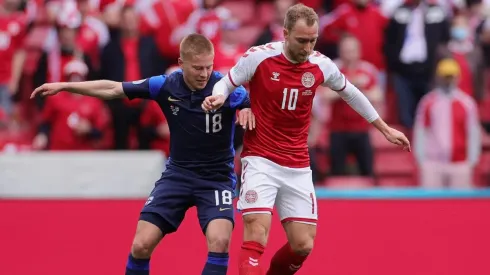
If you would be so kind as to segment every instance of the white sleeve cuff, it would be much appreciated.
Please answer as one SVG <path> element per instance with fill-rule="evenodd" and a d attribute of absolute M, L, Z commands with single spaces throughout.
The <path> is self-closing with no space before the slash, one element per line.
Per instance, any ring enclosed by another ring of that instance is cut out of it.
<path fill-rule="evenodd" d="M 221 95 L 225 96 L 226 99 L 236 87 L 233 85 L 229 79 L 228 75 L 227 75 L 224 77 L 214 85 L 212 95 Z"/>
<path fill-rule="evenodd" d="M 346 85 L 344 89 L 338 92 L 341 98 L 370 123 L 374 121 L 379 118 L 379 115 L 373 106 L 369 101 L 366 96 L 353 85 L 348 81 L 346 81 Z"/>

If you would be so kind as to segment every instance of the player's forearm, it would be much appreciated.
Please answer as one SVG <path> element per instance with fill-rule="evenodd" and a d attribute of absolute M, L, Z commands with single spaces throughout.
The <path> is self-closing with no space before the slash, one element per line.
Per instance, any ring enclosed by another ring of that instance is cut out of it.
<path fill-rule="evenodd" d="M 352 107 L 352 108 L 369 122 L 373 124 L 378 130 L 385 129 L 384 126 L 388 127 L 381 118 L 373 106 L 369 101 L 366 96 L 353 85 L 348 81 L 344 90 L 338 92 L 341 98 Z"/>
<path fill-rule="evenodd" d="M 70 82 L 64 83 L 66 91 L 82 95 L 94 97 L 106 100 L 125 97 L 122 86 L 122 83 L 113 81 L 105 80 L 95 80 L 97 81 L 75 82 Z"/>
<path fill-rule="evenodd" d="M 212 94 L 213 96 L 218 95 L 222 95 L 226 98 L 228 98 L 228 97 L 235 88 L 231 82 L 229 81 L 228 76 L 226 76 L 224 77 L 214 85 Z"/>

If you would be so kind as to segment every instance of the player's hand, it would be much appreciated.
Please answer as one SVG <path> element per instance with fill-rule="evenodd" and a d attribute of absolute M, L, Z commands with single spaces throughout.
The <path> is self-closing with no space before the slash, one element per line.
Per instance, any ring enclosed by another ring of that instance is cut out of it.
<path fill-rule="evenodd" d="M 390 142 L 396 145 L 403 147 L 403 150 L 410 152 L 411 150 L 410 143 L 407 137 L 401 132 L 393 128 L 389 128 L 385 135 L 386 139 Z"/>
<path fill-rule="evenodd" d="M 216 95 L 214 96 L 210 96 L 206 97 L 201 106 L 203 110 L 207 112 L 212 110 L 216 110 L 223 106 L 224 103 L 226 99 L 225 98 L 223 95 Z"/>
<path fill-rule="evenodd" d="M 247 125 L 248 126 L 248 130 L 252 130 L 255 129 L 255 117 L 253 113 L 250 108 L 245 108 L 241 110 L 240 109 L 237 119 L 237 123 L 241 125 L 244 128 L 242 129 L 247 129 Z"/>
<path fill-rule="evenodd" d="M 64 89 L 64 87 L 63 83 L 46 83 L 39 87 L 34 90 L 31 94 L 30 99 L 32 99 L 38 95 L 42 97 L 55 95 Z"/>

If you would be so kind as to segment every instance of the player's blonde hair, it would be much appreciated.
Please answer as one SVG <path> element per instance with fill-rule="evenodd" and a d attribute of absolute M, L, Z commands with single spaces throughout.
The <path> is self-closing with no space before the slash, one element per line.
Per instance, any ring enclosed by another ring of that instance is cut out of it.
<path fill-rule="evenodd" d="M 214 54 L 214 47 L 212 43 L 209 39 L 204 36 L 200 34 L 190 34 L 183 39 L 180 44 L 180 56 L 182 59 L 197 55 L 204 54 Z"/>
<path fill-rule="evenodd" d="M 300 3 L 292 6 L 289 8 L 286 14 L 284 22 L 284 28 L 291 32 L 292 29 L 298 20 L 303 19 L 304 19 L 307 25 L 307 26 L 311 26 L 319 22 L 319 18 L 317 13 L 311 8 Z"/>

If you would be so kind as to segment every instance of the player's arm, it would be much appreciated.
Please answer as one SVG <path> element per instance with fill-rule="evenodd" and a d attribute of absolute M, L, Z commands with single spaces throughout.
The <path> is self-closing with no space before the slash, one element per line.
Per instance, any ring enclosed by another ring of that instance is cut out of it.
<path fill-rule="evenodd" d="M 66 82 L 46 83 L 35 89 L 31 95 L 31 99 L 38 95 L 41 96 L 51 96 L 63 91 L 88 96 L 94 97 L 106 100 L 110 99 L 121 98 L 126 96 L 123 91 L 122 84 L 121 82 L 118 82 L 106 80 L 95 80 L 97 81 L 74 82 Z"/>
<path fill-rule="evenodd" d="M 389 127 L 379 115 L 373 106 L 367 98 L 361 91 L 348 81 L 346 77 L 341 73 L 336 65 L 331 60 L 327 59 L 322 63 L 323 71 L 328 72 L 325 76 L 325 80 L 323 85 L 338 93 L 340 97 L 358 113 L 362 116 L 385 136 L 387 140 L 397 145 L 403 146 L 405 150 L 410 151 L 410 143 L 404 134 L 393 128 Z"/>
<path fill-rule="evenodd" d="M 250 81 L 254 74 L 257 66 L 257 58 L 252 54 L 253 50 L 249 50 L 245 55 L 241 57 L 237 64 L 228 72 L 228 74 L 215 84 L 213 88 L 212 96 L 206 98 L 201 107 L 206 111 L 215 110 L 219 108 L 233 91 L 238 87 Z"/>
<path fill-rule="evenodd" d="M 102 80 L 79 82 L 67 82 L 47 83 L 35 89 L 31 95 L 31 99 L 37 96 L 50 96 L 55 95 L 61 91 L 99 98 L 105 100 L 121 98 L 127 98 L 131 99 L 136 98 L 155 98 L 159 92 L 165 81 L 165 76 L 157 76 L 142 80 L 130 82 L 118 82 L 106 80 Z"/>

